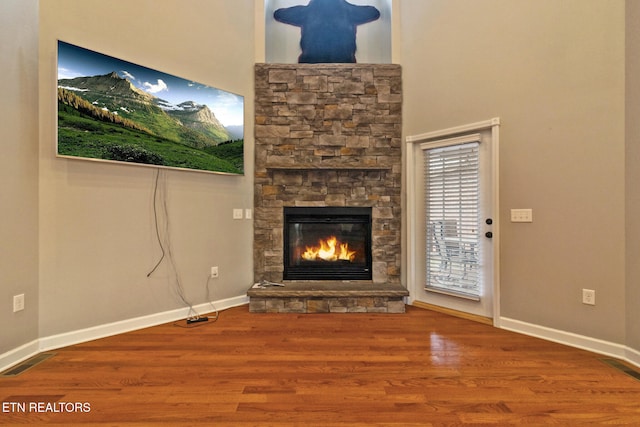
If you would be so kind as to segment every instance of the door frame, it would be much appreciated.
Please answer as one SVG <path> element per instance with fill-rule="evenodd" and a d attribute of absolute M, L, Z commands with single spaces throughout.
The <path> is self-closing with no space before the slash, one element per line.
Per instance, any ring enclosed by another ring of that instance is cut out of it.
<path fill-rule="evenodd" d="M 416 157 L 422 154 L 421 144 L 435 139 L 442 139 L 454 137 L 469 133 L 489 130 L 491 134 L 490 142 L 491 146 L 491 186 L 490 190 L 493 194 L 492 211 L 493 225 L 492 258 L 493 262 L 492 311 L 493 325 L 499 327 L 500 311 L 500 270 L 499 266 L 500 252 L 499 179 L 499 136 L 500 118 L 496 117 L 488 120 L 430 132 L 405 137 L 406 145 L 407 217 L 407 276 L 410 304 L 415 303 L 419 285 L 417 266 L 417 257 L 424 255 L 417 253 L 417 239 L 421 237 L 417 235 L 418 208 L 415 196 L 416 186 Z"/>

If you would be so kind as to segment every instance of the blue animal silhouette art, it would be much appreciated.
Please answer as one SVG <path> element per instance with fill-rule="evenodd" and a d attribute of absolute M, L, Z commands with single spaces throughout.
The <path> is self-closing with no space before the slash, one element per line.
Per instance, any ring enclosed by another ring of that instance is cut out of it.
<path fill-rule="evenodd" d="M 301 31 L 300 45 L 302 52 L 298 59 L 298 63 L 355 63 L 356 41 L 357 26 L 377 20 L 381 14 L 374 6 L 359 6 L 349 3 L 345 0 L 311 0 L 307 6 L 296 6 L 278 9 L 274 13 L 274 18 L 280 22 L 300 27 Z"/>

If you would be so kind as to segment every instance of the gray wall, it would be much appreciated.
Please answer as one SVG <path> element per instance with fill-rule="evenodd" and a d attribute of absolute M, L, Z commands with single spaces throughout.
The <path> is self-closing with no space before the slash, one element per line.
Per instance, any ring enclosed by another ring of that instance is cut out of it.
<path fill-rule="evenodd" d="M 481 0 L 401 1 L 402 41 L 401 61 L 405 75 L 404 131 L 408 136 L 498 117 L 502 120 L 500 137 L 501 293 L 501 315 L 509 318 L 617 343 L 625 343 L 625 164 L 624 1 L 578 0 Z M 534 220 L 531 224 L 510 224 L 509 215 L 511 208 L 532 208 Z M 581 304 L 581 288 L 596 289 L 596 307 Z"/>
<path fill-rule="evenodd" d="M 0 355 L 38 338 L 38 134 L 38 13 L 38 0 L 3 0 L 0 4 L 0 60 L 3 70 L 0 82 L 0 117 L 2 133 L 1 139 L 2 153 L 0 157 L 0 326 Z M 25 310 L 13 314 L 13 295 L 25 294 Z"/>
<path fill-rule="evenodd" d="M 252 221 L 231 219 L 233 208 L 252 208 L 253 142 L 252 136 L 254 36 L 253 0 L 189 0 L 188 5 L 181 0 L 130 1 L 126 0 L 40 0 L 40 294 L 42 301 L 40 312 L 40 335 L 46 336 L 184 307 L 169 263 L 165 262 L 150 279 L 146 276 L 160 256 L 155 234 L 152 205 L 155 171 L 150 168 L 55 158 L 56 126 L 56 48 L 58 39 L 132 62 L 245 96 L 245 143 L 246 175 L 242 177 L 180 171 L 165 171 L 165 182 L 173 257 L 185 296 L 193 305 L 206 302 L 206 282 L 211 266 L 219 266 L 220 278 L 211 282 L 212 298 L 218 300 L 243 295 L 252 283 Z"/>
<path fill-rule="evenodd" d="M 626 1 L 626 82 L 627 86 L 626 115 L 626 198 L 627 205 L 626 214 L 626 233 L 627 237 L 626 254 L 626 279 L 627 283 L 626 296 L 626 315 L 627 334 L 626 345 L 640 352 L 640 296 L 640 185 L 640 121 L 640 63 L 640 16 L 640 1 Z"/>

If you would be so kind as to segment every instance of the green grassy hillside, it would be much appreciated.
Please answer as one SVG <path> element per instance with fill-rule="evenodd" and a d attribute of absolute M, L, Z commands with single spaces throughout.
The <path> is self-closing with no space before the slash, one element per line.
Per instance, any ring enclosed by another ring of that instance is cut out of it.
<path fill-rule="evenodd" d="M 58 126 L 58 153 L 62 155 L 160 165 L 173 167 L 232 173 L 243 173 L 243 155 L 242 151 L 243 141 L 238 141 L 213 147 L 208 144 L 193 144 L 186 145 L 177 142 L 172 138 L 160 137 L 144 131 L 105 121 L 100 121 L 59 101 Z M 178 135 L 177 140 L 184 140 L 185 135 Z M 144 123 L 145 127 L 152 128 L 151 123 Z M 134 116 L 128 119 L 135 120 Z"/>

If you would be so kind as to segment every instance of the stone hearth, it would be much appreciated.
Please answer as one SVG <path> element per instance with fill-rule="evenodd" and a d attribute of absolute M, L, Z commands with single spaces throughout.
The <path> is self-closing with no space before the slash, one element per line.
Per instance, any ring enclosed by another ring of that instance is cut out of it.
<path fill-rule="evenodd" d="M 356 282 L 347 283 L 341 282 L 287 282 L 285 287 L 271 287 L 260 289 L 251 289 L 247 292 L 250 299 L 250 311 L 258 313 L 274 312 L 287 313 L 405 313 L 405 305 L 403 299 L 408 293 L 406 289 L 399 285 L 373 285 L 368 282 Z"/>
<path fill-rule="evenodd" d="M 354 282 L 334 282 L 330 284 L 290 282 L 282 289 L 253 290 L 249 293 L 252 311 L 296 311 L 300 305 L 316 307 L 312 312 L 324 312 L 325 298 L 347 298 L 326 302 L 329 311 L 363 311 L 361 301 L 373 310 L 381 301 L 374 293 L 386 287 L 407 295 L 407 291 L 400 285 L 401 211 L 401 67 L 393 64 L 257 64 L 255 70 L 255 142 L 254 277 L 256 282 L 263 280 L 283 282 L 283 207 L 309 206 L 372 207 L 372 280 L 366 283 Z M 268 291 L 288 300 L 270 302 L 252 291 Z M 322 287 L 341 292 L 341 296 L 322 294 Z M 382 298 L 394 298 L 402 301 L 402 296 L 388 295 Z M 288 309 L 278 310 L 274 308 L 288 305 Z M 282 292 L 294 292 L 286 296 Z"/>

